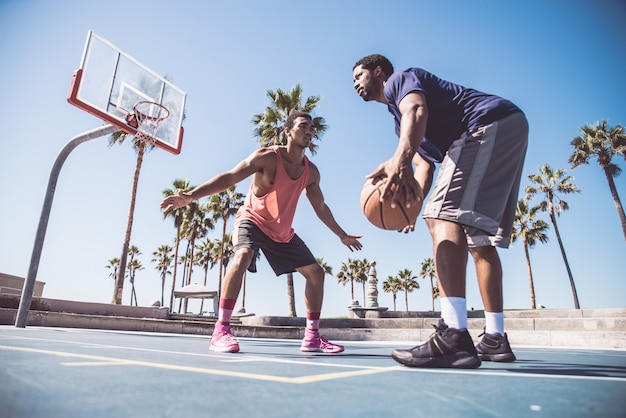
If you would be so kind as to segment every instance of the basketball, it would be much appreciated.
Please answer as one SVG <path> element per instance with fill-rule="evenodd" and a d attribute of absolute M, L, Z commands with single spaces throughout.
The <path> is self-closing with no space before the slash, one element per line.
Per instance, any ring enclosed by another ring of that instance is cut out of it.
<path fill-rule="evenodd" d="M 382 229 L 398 231 L 411 224 L 414 224 L 421 209 L 421 202 L 413 202 L 408 209 L 406 206 L 403 198 L 395 208 L 391 207 L 391 198 L 387 199 L 381 203 L 379 198 L 386 181 L 379 181 L 374 186 L 368 178 L 362 189 L 360 200 L 362 209 L 367 219 L 374 225 Z"/>

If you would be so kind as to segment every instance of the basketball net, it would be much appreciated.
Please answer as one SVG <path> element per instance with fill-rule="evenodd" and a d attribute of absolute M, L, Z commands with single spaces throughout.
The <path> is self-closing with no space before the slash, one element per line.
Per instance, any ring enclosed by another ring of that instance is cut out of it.
<path fill-rule="evenodd" d="M 170 113 L 167 108 L 157 103 L 148 101 L 139 101 L 134 106 L 134 111 L 138 126 L 137 127 L 137 133 L 135 137 L 149 144 L 154 146 L 156 143 L 157 132 L 161 123 L 168 118 Z"/>

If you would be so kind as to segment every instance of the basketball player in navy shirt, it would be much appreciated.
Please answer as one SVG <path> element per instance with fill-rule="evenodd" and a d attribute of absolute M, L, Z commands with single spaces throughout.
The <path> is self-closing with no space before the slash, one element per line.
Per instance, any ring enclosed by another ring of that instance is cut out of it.
<path fill-rule="evenodd" d="M 444 80 L 420 68 L 411 68 L 395 72 L 392 64 L 385 56 L 374 54 L 360 59 L 353 67 L 354 88 L 365 101 L 375 101 L 386 105 L 394 120 L 398 142 L 394 155 L 368 176 L 374 182 L 387 178 L 382 197 L 396 204 L 404 194 L 407 205 L 420 204 L 431 189 L 435 163 L 441 164 L 433 189 L 423 208 L 423 214 L 433 240 L 435 266 L 441 298 L 441 318 L 432 337 L 427 341 L 410 349 L 395 349 L 391 356 L 398 362 L 410 367 L 477 368 L 484 361 L 510 362 L 515 360 L 504 327 L 502 284 L 502 268 L 496 247 L 505 248 L 509 245 L 528 139 L 528 124 L 523 112 L 510 101 Z M 485 331 L 476 347 L 467 329 L 466 276 L 468 253 L 472 255 L 485 311 Z"/>

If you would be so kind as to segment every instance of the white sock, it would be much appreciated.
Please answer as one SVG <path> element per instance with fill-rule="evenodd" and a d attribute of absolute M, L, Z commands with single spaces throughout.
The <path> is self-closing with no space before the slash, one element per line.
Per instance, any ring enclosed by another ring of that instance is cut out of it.
<path fill-rule="evenodd" d="M 485 311 L 485 318 L 486 322 L 485 333 L 490 334 L 500 334 L 502 337 L 504 334 L 504 317 L 503 312 L 499 312 L 495 313 Z"/>
<path fill-rule="evenodd" d="M 440 299 L 441 313 L 442 318 L 450 328 L 463 329 L 467 329 L 467 318 L 466 299 L 459 297 L 445 297 Z"/>

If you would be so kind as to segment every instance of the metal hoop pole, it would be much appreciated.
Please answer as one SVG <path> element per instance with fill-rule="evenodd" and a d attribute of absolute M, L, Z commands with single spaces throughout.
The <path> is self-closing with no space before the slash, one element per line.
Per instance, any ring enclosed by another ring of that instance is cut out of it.
<path fill-rule="evenodd" d="M 34 244 L 28 274 L 25 280 L 16 319 L 15 327 L 24 328 L 27 324 L 28 315 L 31 303 L 44 241 L 59 173 L 66 159 L 73 149 L 80 144 L 89 140 L 113 133 L 120 129 L 108 124 L 83 133 L 76 136 L 67 143 L 57 157 L 50 174 L 48 184 Z"/>

